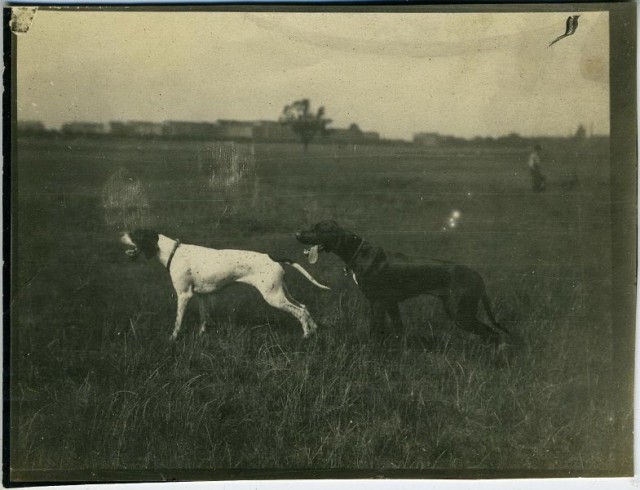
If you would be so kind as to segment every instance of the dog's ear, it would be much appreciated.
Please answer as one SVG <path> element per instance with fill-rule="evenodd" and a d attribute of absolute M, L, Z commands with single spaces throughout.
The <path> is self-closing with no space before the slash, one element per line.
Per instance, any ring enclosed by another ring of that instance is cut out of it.
<path fill-rule="evenodd" d="M 159 249 L 158 244 L 158 235 L 154 230 L 137 229 L 132 232 L 130 236 L 132 240 L 147 259 L 149 259 L 156 255 Z"/>
<path fill-rule="evenodd" d="M 326 220 L 319 222 L 314 228 L 320 231 L 329 232 L 334 231 L 340 229 L 340 228 L 337 222 L 333 220 Z"/>

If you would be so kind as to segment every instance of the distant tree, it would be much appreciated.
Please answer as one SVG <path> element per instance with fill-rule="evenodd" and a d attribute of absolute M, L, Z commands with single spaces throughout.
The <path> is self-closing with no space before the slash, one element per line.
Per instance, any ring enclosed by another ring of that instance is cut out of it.
<path fill-rule="evenodd" d="M 576 140 L 582 140 L 586 139 L 587 132 L 585 127 L 581 124 L 578 127 L 574 136 Z"/>
<path fill-rule="evenodd" d="M 325 118 L 325 112 L 324 107 L 320 107 L 315 114 L 311 110 L 309 99 L 303 99 L 295 101 L 290 105 L 286 105 L 280 118 L 280 122 L 289 126 L 298 135 L 302 142 L 306 153 L 309 144 L 318 133 L 326 131 L 326 126 L 331 123 L 331 119 Z"/>
<path fill-rule="evenodd" d="M 513 132 L 505 136 L 501 136 L 496 139 L 496 143 L 501 146 L 514 147 L 518 147 L 522 146 L 526 144 L 526 140 L 521 136 L 517 133 Z"/>

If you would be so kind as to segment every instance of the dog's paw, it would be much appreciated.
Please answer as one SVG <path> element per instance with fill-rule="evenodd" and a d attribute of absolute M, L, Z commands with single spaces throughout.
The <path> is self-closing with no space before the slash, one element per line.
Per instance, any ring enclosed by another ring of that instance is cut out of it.
<path fill-rule="evenodd" d="M 494 360 L 497 367 L 507 367 L 511 364 L 513 353 L 512 347 L 509 343 L 505 342 L 501 342 L 496 346 Z"/>
<path fill-rule="evenodd" d="M 314 327 L 303 333 L 303 338 L 306 339 L 316 335 L 317 331 L 317 326 L 314 326 Z"/>

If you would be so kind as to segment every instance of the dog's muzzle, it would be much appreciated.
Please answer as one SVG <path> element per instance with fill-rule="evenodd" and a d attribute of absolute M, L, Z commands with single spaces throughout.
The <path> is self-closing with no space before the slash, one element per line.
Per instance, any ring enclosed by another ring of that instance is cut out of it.
<path fill-rule="evenodd" d="M 136 247 L 134 248 L 132 248 L 125 250 L 126 255 L 132 260 L 134 260 L 140 255 L 141 251 Z"/>
<path fill-rule="evenodd" d="M 319 244 L 314 244 L 317 238 L 315 236 L 312 232 L 303 231 L 299 231 L 295 233 L 295 238 L 300 242 L 306 245 L 312 245 L 308 248 L 304 249 L 304 255 L 306 255 L 308 259 L 309 263 L 314 264 L 317 262 L 319 253 L 323 251 L 324 247 Z"/>

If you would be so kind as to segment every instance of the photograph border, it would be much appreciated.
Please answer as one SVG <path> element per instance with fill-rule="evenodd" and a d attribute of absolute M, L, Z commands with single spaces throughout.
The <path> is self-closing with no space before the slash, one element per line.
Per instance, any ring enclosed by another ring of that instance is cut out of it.
<path fill-rule="evenodd" d="M 102 5 L 84 4 L 79 7 L 84 10 L 170 11 L 387 12 L 520 12 L 609 11 L 610 44 L 610 128 L 612 259 L 612 294 L 611 305 L 614 345 L 614 379 L 610 380 L 611 394 L 617 405 L 628 410 L 628 417 L 616 417 L 613 440 L 617 442 L 615 450 L 618 466 L 610 471 L 592 470 L 404 470 L 300 470 L 281 469 L 265 470 L 117 470 L 110 471 L 88 470 L 53 471 L 39 470 L 11 470 L 9 456 L 12 405 L 10 397 L 12 354 L 11 324 L 12 270 L 12 238 L 11 227 L 15 203 L 11 192 L 12 167 L 15 163 L 15 130 L 17 118 L 16 62 L 18 37 L 7 28 L 11 6 L 37 6 L 41 9 L 62 10 L 79 10 L 77 5 L 53 6 L 36 2 L 8 4 L 4 10 L 4 57 L 6 69 L 4 75 L 3 154 L 5 162 L 3 186 L 4 225 L 3 230 L 4 275 L 3 284 L 8 294 L 4 294 L 3 379 L 4 438 L 3 443 L 3 479 L 5 486 L 34 486 L 43 484 L 184 481 L 198 481 L 308 479 L 476 479 L 609 477 L 634 475 L 633 460 L 633 415 L 635 348 L 637 227 L 637 138 L 636 47 L 637 43 L 636 4 L 631 2 L 591 3 L 497 4 L 414 4 L 408 5 L 369 3 L 300 4 L 270 3 L 219 5 L 179 5 L 125 6 L 121 4 Z"/>

